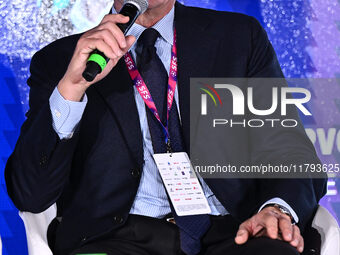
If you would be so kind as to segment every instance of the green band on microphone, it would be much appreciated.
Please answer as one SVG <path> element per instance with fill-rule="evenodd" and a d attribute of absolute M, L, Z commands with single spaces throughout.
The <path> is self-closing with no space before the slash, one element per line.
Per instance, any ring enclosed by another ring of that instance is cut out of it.
<path fill-rule="evenodd" d="M 88 60 L 88 61 L 92 61 L 97 63 L 101 68 L 102 72 L 103 71 L 107 64 L 107 63 L 104 57 L 96 53 L 92 54 L 91 55 Z"/>

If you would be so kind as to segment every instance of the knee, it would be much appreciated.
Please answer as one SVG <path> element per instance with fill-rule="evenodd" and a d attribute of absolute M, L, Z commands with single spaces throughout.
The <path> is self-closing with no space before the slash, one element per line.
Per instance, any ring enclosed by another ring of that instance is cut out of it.
<path fill-rule="evenodd" d="M 296 248 L 292 246 L 288 243 L 280 240 L 274 240 L 269 238 L 261 237 L 260 238 L 256 238 L 249 241 L 247 247 L 248 248 L 246 254 L 259 255 L 299 255 L 299 253 Z"/>

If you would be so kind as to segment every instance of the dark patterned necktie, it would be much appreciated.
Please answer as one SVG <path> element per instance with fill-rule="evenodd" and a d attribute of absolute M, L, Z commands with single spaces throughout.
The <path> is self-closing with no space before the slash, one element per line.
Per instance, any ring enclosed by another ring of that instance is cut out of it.
<path fill-rule="evenodd" d="M 138 69 L 151 94 L 163 124 L 166 124 L 167 112 L 167 102 L 168 74 L 162 62 L 156 52 L 155 43 L 159 35 L 158 31 L 150 27 L 144 31 L 138 40 L 137 51 Z M 180 228 L 181 249 L 188 255 L 197 255 L 201 249 L 201 239 L 210 226 L 210 219 L 208 215 L 181 216 L 177 216 L 172 206 L 171 208 L 176 224 Z M 175 100 L 174 99 L 169 115 L 169 130 L 172 152 L 181 152 L 185 151 L 183 140 L 182 131 L 179 119 L 179 116 Z M 160 124 L 148 107 L 146 107 L 147 117 L 154 153 L 166 153 L 165 134 Z"/>

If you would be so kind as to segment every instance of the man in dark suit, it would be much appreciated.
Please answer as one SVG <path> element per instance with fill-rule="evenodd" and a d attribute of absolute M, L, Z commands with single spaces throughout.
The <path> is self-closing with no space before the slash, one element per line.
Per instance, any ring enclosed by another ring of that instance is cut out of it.
<path fill-rule="evenodd" d="M 186 7 L 172 0 L 150 0 L 148 10 L 140 16 L 126 38 L 115 24 L 128 22 L 128 18 L 117 14 L 107 15 L 97 27 L 81 35 L 76 35 L 58 40 L 36 53 L 31 62 L 31 75 L 28 81 L 30 88 L 30 108 L 15 149 L 8 161 L 5 173 L 8 193 L 19 210 L 37 213 L 43 211 L 56 202 L 58 209 L 58 221 L 55 232 L 55 241 L 50 243 L 55 254 L 99 253 L 118 254 L 184 254 L 261 254 L 297 254 L 302 252 L 305 243 L 300 233 L 311 218 L 320 198 L 325 194 L 325 179 L 279 179 L 270 181 L 257 179 L 200 179 L 211 210 L 211 215 L 188 216 L 184 218 L 174 215 L 152 157 L 153 153 L 166 152 L 163 134 L 160 126 L 150 110 L 144 103 L 129 75 L 123 56 L 130 49 L 138 68 L 150 91 L 158 110 L 164 108 L 164 94 L 159 94 L 167 85 L 172 47 L 176 44 L 178 59 L 178 83 L 169 119 L 169 130 L 174 151 L 189 151 L 189 77 L 283 77 L 273 49 L 264 31 L 256 20 L 245 15 Z M 299 164 L 304 163 L 320 163 L 302 127 L 297 127 L 284 132 L 281 127 L 269 132 L 251 131 L 249 137 L 252 147 L 240 144 L 235 148 L 238 138 L 230 135 L 226 155 L 232 155 L 233 159 L 245 165 L 257 163 L 251 160 Z M 92 82 L 86 82 L 82 76 L 89 54 L 95 49 L 102 51 L 110 60 L 103 72 Z M 288 113 L 290 119 L 299 119 L 295 110 Z M 123 3 L 115 0 L 114 10 L 119 10 Z M 245 138 L 248 131 L 244 130 L 241 136 Z M 176 30 L 177 41 L 172 40 Z"/>

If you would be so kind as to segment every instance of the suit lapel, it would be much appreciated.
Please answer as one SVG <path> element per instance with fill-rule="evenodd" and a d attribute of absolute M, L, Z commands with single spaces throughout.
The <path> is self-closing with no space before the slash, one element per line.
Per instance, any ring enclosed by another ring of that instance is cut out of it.
<path fill-rule="evenodd" d="M 219 40 L 213 35 L 209 33 L 208 28 L 212 21 L 206 19 L 202 19 L 195 11 L 176 2 L 175 9 L 175 24 L 177 36 L 178 66 L 178 85 L 180 109 L 185 144 L 188 152 L 190 147 L 190 78 L 199 77 L 211 77 L 213 74 L 213 63 L 218 50 Z"/>
<path fill-rule="evenodd" d="M 143 163 L 143 149 L 142 136 L 137 107 L 135 102 L 133 84 L 126 68 L 123 57 L 108 75 L 101 81 L 94 85 L 95 88 L 104 100 L 117 123 L 130 152 L 132 157 L 140 167 Z"/>

